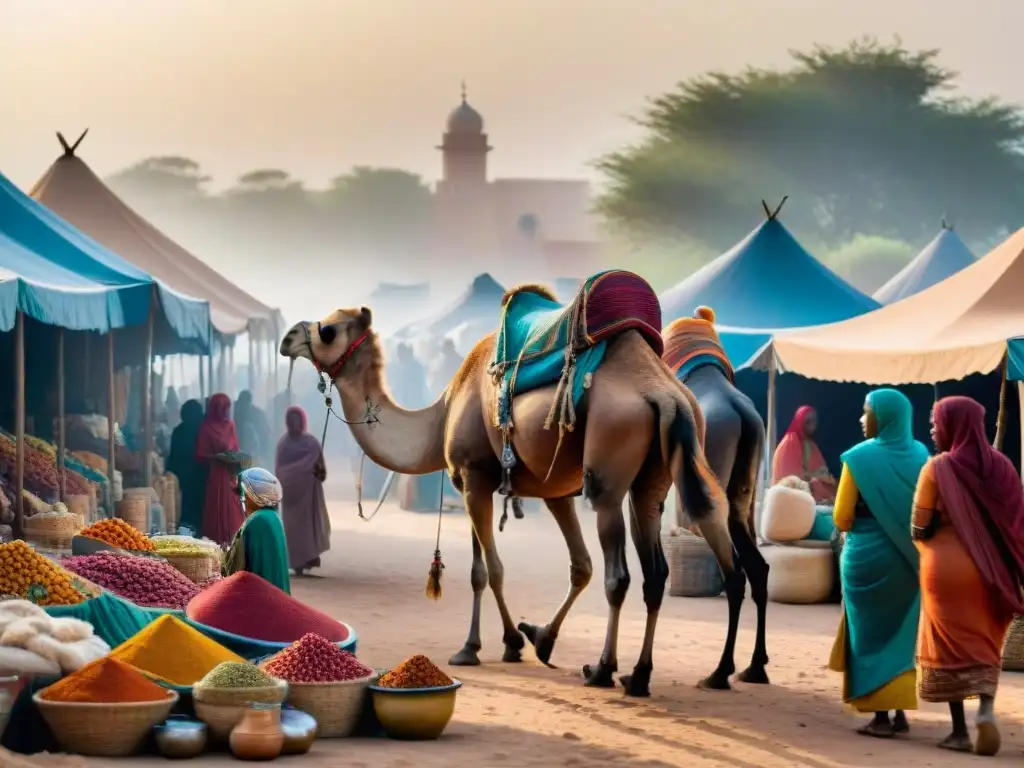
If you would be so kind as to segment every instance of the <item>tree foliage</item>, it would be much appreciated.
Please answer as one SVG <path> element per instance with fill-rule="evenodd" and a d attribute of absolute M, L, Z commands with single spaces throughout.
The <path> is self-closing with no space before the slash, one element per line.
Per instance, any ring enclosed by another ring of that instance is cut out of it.
<path fill-rule="evenodd" d="M 972 100 L 955 94 L 956 75 L 940 66 L 936 50 L 909 51 L 900 44 L 861 40 L 839 49 L 823 47 L 792 53 L 793 65 L 785 70 L 748 69 L 737 74 L 714 72 L 680 83 L 673 91 L 651 100 L 638 121 L 646 133 L 640 143 L 601 158 L 597 164 L 610 181 L 599 208 L 617 229 L 638 236 L 665 238 L 682 233 L 720 250 L 734 242 L 756 223 L 761 197 L 771 201 L 790 195 L 784 217 L 798 233 L 832 248 L 862 233 L 914 243 L 932 236 L 944 212 L 955 213 L 967 238 L 987 239 L 1019 225 L 1024 205 L 1024 168 L 1021 161 L 1024 120 L 1019 109 L 992 99 Z"/>

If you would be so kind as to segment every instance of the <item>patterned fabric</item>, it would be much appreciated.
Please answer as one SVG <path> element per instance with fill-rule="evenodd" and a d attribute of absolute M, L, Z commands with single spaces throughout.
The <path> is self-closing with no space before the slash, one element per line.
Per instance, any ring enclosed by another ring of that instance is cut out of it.
<path fill-rule="evenodd" d="M 250 500 L 260 509 L 276 509 L 281 501 L 283 493 L 281 484 L 273 474 L 263 468 L 253 467 L 242 472 L 239 476 L 239 484 L 244 496 Z"/>
<path fill-rule="evenodd" d="M 935 668 L 922 665 L 920 669 L 919 690 L 922 699 L 935 703 L 955 702 L 984 695 L 994 697 L 997 693 L 1000 670 L 998 666 L 982 665 L 961 669 L 947 669 Z"/>
<path fill-rule="evenodd" d="M 663 358 L 681 382 L 697 368 L 704 365 L 717 365 L 730 381 L 734 381 L 734 371 L 713 324 L 701 318 L 688 318 L 684 317 L 673 322 L 663 331 L 664 347 Z"/>

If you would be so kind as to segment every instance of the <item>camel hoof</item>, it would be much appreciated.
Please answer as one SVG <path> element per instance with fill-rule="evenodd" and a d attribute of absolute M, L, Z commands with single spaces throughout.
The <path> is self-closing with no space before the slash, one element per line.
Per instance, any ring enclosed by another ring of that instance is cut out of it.
<path fill-rule="evenodd" d="M 650 697 L 650 689 L 649 685 L 653 667 L 651 664 L 643 665 L 638 664 L 634 668 L 632 675 L 624 675 L 620 677 L 620 682 L 625 690 L 626 696 L 637 697 Z"/>
<path fill-rule="evenodd" d="M 534 647 L 537 658 L 542 663 L 550 667 L 549 660 L 553 651 L 556 638 L 551 635 L 546 627 L 541 627 L 523 622 L 518 625 L 519 630 Z"/>
<path fill-rule="evenodd" d="M 595 667 L 585 664 L 582 671 L 586 687 L 614 688 L 615 686 L 613 675 L 617 670 L 616 666 L 607 664 L 602 661 Z"/>
<path fill-rule="evenodd" d="M 525 646 L 525 641 L 521 633 L 515 630 L 509 630 L 504 634 L 503 639 L 505 650 L 502 657 L 502 661 L 506 663 L 517 663 L 522 661 L 522 651 Z"/>
<path fill-rule="evenodd" d="M 741 682 L 749 684 L 766 685 L 771 683 L 763 666 L 751 665 L 737 675 L 736 679 Z"/>
<path fill-rule="evenodd" d="M 481 662 L 478 655 L 478 649 L 466 646 L 450 658 L 448 662 L 450 666 L 459 666 L 463 667 L 474 666 L 479 666 Z"/>
<path fill-rule="evenodd" d="M 505 650 L 502 657 L 502 662 L 507 663 L 518 663 L 522 661 L 522 654 L 520 650 L 510 646 L 506 646 Z"/>
<path fill-rule="evenodd" d="M 728 674 L 717 670 L 699 683 L 697 687 L 706 690 L 731 690 L 731 686 Z"/>

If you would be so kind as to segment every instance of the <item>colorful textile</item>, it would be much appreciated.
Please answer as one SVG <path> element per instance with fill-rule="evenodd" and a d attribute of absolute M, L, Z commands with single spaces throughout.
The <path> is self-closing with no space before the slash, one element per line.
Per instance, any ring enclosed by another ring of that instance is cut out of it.
<path fill-rule="evenodd" d="M 730 380 L 734 381 L 734 371 L 712 321 L 699 317 L 677 319 L 666 328 L 662 333 L 665 348 L 663 358 L 679 380 L 684 381 L 696 369 L 705 365 L 716 365 Z"/>
<path fill-rule="evenodd" d="M 276 510 L 280 503 L 283 495 L 281 483 L 271 472 L 259 467 L 252 467 L 239 474 L 239 485 L 244 499 L 251 501 L 254 506 L 259 509 L 271 509 Z"/>
<path fill-rule="evenodd" d="M 603 360 L 608 340 L 628 330 L 638 330 L 660 357 L 663 350 L 660 307 L 655 292 L 645 280 L 630 272 L 611 270 L 593 276 L 585 282 L 573 302 L 566 306 L 528 287 L 514 292 L 505 301 L 496 342 L 496 352 L 492 370 L 502 381 L 499 392 L 496 422 L 500 427 L 509 424 L 511 417 L 511 398 L 515 395 L 558 382 L 559 390 L 546 426 L 550 427 L 557 412 L 559 427 L 570 426 L 575 422 L 574 408 L 582 397 L 591 377 Z"/>
<path fill-rule="evenodd" d="M 927 449 L 912 437 L 913 414 L 910 400 L 894 389 L 880 389 L 868 394 L 867 403 L 874 413 L 878 430 L 876 437 L 863 441 L 842 455 L 843 469 L 835 513 L 837 521 L 851 521 L 840 560 L 847 644 L 844 674 L 844 700 L 865 712 L 917 707 L 906 695 L 914 690 L 903 677 L 914 673 L 920 599 L 917 552 L 910 537 L 911 510 L 917 478 L 928 457 Z M 861 502 L 867 509 L 859 515 L 844 507 Z M 856 496 L 848 492 L 851 482 L 856 489 Z M 888 697 L 883 692 L 889 686 L 893 686 Z"/>
<path fill-rule="evenodd" d="M 331 530 L 322 483 L 326 473 L 320 443 L 313 435 L 309 434 L 306 414 L 300 407 L 292 406 L 286 412 L 287 433 L 279 440 L 276 451 L 275 472 L 282 488 L 281 515 L 287 543 L 289 566 L 294 569 L 306 567 L 330 549 L 330 536 Z"/>
<path fill-rule="evenodd" d="M 226 559 L 226 575 L 230 576 L 239 571 L 244 570 L 259 576 L 290 595 L 290 578 L 288 570 L 288 555 L 285 534 L 280 518 L 275 510 L 266 508 L 257 510 L 248 516 L 236 535 Z"/>
<path fill-rule="evenodd" d="M 785 434 L 777 447 L 773 458 L 772 473 L 772 485 L 789 476 L 799 477 L 811 485 L 811 492 L 817 502 L 832 501 L 835 496 L 836 484 L 830 473 L 826 462 L 816 442 L 806 434 L 806 422 L 815 412 L 811 406 L 801 406 L 796 412 Z"/>
<path fill-rule="evenodd" d="M 196 459 L 206 465 L 209 469 L 205 492 L 202 520 L 202 535 L 223 545 L 231 541 L 243 522 L 243 515 L 236 491 L 236 468 L 223 460 L 222 454 L 239 451 L 234 425 L 231 419 L 231 400 L 226 394 L 218 393 L 211 396 L 196 444 Z"/>

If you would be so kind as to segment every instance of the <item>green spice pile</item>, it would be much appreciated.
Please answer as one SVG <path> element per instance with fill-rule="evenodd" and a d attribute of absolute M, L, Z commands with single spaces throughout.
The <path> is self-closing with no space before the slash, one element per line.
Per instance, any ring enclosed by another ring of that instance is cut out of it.
<path fill-rule="evenodd" d="M 221 662 L 209 672 L 198 684 L 203 687 L 217 689 L 266 687 L 276 685 L 278 681 L 251 663 Z"/>

